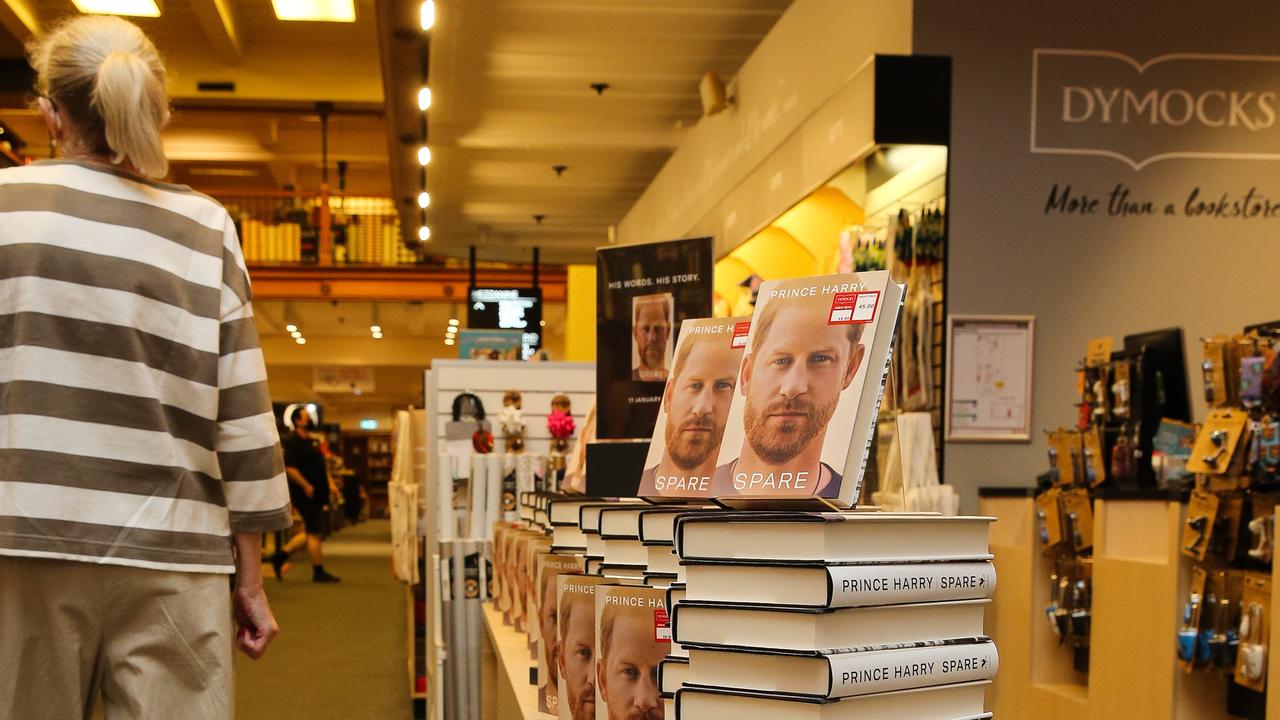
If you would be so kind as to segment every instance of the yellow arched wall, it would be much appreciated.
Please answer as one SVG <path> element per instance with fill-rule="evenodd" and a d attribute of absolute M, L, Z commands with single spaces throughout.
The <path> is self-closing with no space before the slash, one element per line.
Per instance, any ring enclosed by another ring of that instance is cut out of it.
<path fill-rule="evenodd" d="M 715 264 L 714 290 L 726 301 L 727 307 L 732 308 L 746 289 L 737 285 L 753 273 L 767 280 L 830 273 L 837 269 L 840 233 L 847 227 L 865 221 L 864 210 L 836 187 L 822 186 Z"/>

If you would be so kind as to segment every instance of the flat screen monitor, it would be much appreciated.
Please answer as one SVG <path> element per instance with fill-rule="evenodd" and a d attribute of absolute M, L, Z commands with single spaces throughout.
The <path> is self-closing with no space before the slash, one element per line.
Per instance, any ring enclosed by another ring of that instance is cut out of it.
<path fill-rule="evenodd" d="M 522 357 L 528 360 L 541 346 L 542 314 L 542 296 L 540 288 L 489 288 L 473 287 L 468 291 L 468 329 L 495 329 L 518 330 L 523 331 Z"/>

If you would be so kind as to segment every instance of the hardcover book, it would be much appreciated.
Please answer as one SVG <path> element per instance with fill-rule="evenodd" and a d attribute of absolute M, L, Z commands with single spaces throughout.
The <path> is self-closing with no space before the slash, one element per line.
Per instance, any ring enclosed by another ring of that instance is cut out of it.
<path fill-rule="evenodd" d="M 558 717 L 562 720 L 596 720 L 596 692 L 597 670 L 595 628 L 595 598 L 598 587 L 607 581 L 602 577 L 586 575 L 559 575 L 557 581 L 557 605 L 556 644 L 553 653 L 557 669 L 554 677 Z"/>
<path fill-rule="evenodd" d="M 670 625 L 665 603 L 665 591 L 656 588 L 615 585 L 601 585 L 596 590 L 596 656 L 597 660 L 596 705 L 596 720 L 628 720 L 632 718 L 659 719 L 664 711 L 657 681 L 658 666 L 669 653 L 671 645 Z"/>
<path fill-rule="evenodd" d="M 694 512 L 707 513 L 723 512 L 721 508 L 713 505 L 688 505 L 673 509 L 669 508 L 649 509 L 641 514 L 639 521 L 639 538 L 645 545 L 665 545 L 670 546 L 674 544 L 674 529 L 678 516 Z"/>
<path fill-rule="evenodd" d="M 856 503 L 880 405 L 905 288 L 891 281 L 887 270 L 769 281 L 761 285 L 713 480 L 713 495 L 725 503 L 740 506 L 784 500 L 851 507 Z"/>
<path fill-rule="evenodd" d="M 869 647 L 821 653 L 785 653 L 781 651 L 740 648 L 735 650 L 689 646 L 690 673 L 686 684 L 692 686 L 773 692 L 811 698 L 835 698 L 995 678 L 998 667 L 998 657 L 994 643 L 983 636 L 962 641 L 932 641 L 885 647 Z"/>
<path fill-rule="evenodd" d="M 536 651 L 538 667 L 538 702 L 540 711 L 553 715 L 558 714 L 559 666 L 556 657 L 558 632 L 557 627 L 557 602 L 558 581 L 562 576 L 581 575 L 583 559 L 579 556 L 539 553 L 537 563 L 537 577 L 534 615 L 536 622 L 531 628 L 531 635 L 537 634 Z"/>
<path fill-rule="evenodd" d="M 674 697 L 675 693 L 681 688 L 688 676 L 689 662 L 687 658 L 681 658 L 667 657 L 659 663 L 658 682 L 660 692 L 663 697 Z"/>
<path fill-rule="evenodd" d="M 697 514 L 679 517 L 676 531 L 676 550 L 682 560 L 741 561 L 782 564 L 967 561 L 989 559 L 988 530 L 994 518 L 973 516 L 950 517 L 937 515 L 854 512 L 735 512 L 711 515 Z"/>
<path fill-rule="evenodd" d="M 833 609 L 774 608 L 698 602 L 686 599 L 672 610 L 673 638 L 686 646 L 758 649 L 815 653 L 840 648 L 894 645 L 981 636 L 984 625 L 984 612 L 989 606 L 989 600 L 973 600 Z"/>
<path fill-rule="evenodd" d="M 685 572 L 691 600 L 755 605 L 828 608 L 886 605 L 991 598 L 996 585 L 995 566 L 989 561 L 972 562 L 884 563 L 866 563 L 802 565 L 736 564 L 690 561 L 681 567 Z"/>
<path fill-rule="evenodd" d="M 729 718 L 749 718 L 753 720 L 906 720 L 978 720 L 992 717 L 984 709 L 984 694 L 990 684 L 987 680 L 865 695 L 836 700 L 787 697 L 771 693 L 683 687 L 675 695 L 680 720 L 725 720 Z"/>
<path fill-rule="evenodd" d="M 670 373 L 667 377 L 637 495 L 651 500 L 668 502 L 711 497 L 713 490 L 712 483 L 750 325 L 750 317 L 688 319 L 682 323 Z"/>
<path fill-rule="evenodd" d="M 550 541 L 544 536 L 532 535 L 517 541 L 516 548 L 517 555 L 513 559 L 515 589 L 513 593 L 513 625 L 517 631 L 528 633 L 531 616 L 529 600 L 531 596 L 535 578 L 535 563 L 537 554 L 551 551 Z"/>

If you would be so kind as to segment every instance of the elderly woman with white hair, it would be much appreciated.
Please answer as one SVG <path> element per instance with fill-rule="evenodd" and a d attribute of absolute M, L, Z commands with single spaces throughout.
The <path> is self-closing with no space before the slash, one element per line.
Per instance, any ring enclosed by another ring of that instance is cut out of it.
<path fill-rule="evenodd" d="M 88 718 L 101 696 L 106 718 L 232 718 L 232 644 L 259 658 L 278 630 L 262 589 L 260 535 L 290 525 L 288 490 L 266 384 L 265 367 L 253 321 L 249 280 L 232 220 L 220 204 L 185 187 L 158 182 L 168 169 L 160 134 L 169 117 L 164 67 L 154 45 L 137 26 L 118 18 L 85 16 L 61 24 L 33 42 L 28 53 L 38 79 L 38 105 L 62 158 L 0 171 L 0 718 Z"/>

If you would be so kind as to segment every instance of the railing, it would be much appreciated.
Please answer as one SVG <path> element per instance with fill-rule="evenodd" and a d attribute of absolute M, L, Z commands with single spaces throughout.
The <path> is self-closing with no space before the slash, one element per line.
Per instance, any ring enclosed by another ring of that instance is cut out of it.
<path fill-rule="evenodd" d="M 392 199 L 388 197 L 340 195 L 275 191 L 232 193 L 209 193 L 227 208 L 236 223 L 246 261 L 251 264 L 375 265 L 380 266 L 410 265 L 419 263 L 418 255 L 403 244 L 399 218 Z"/>

